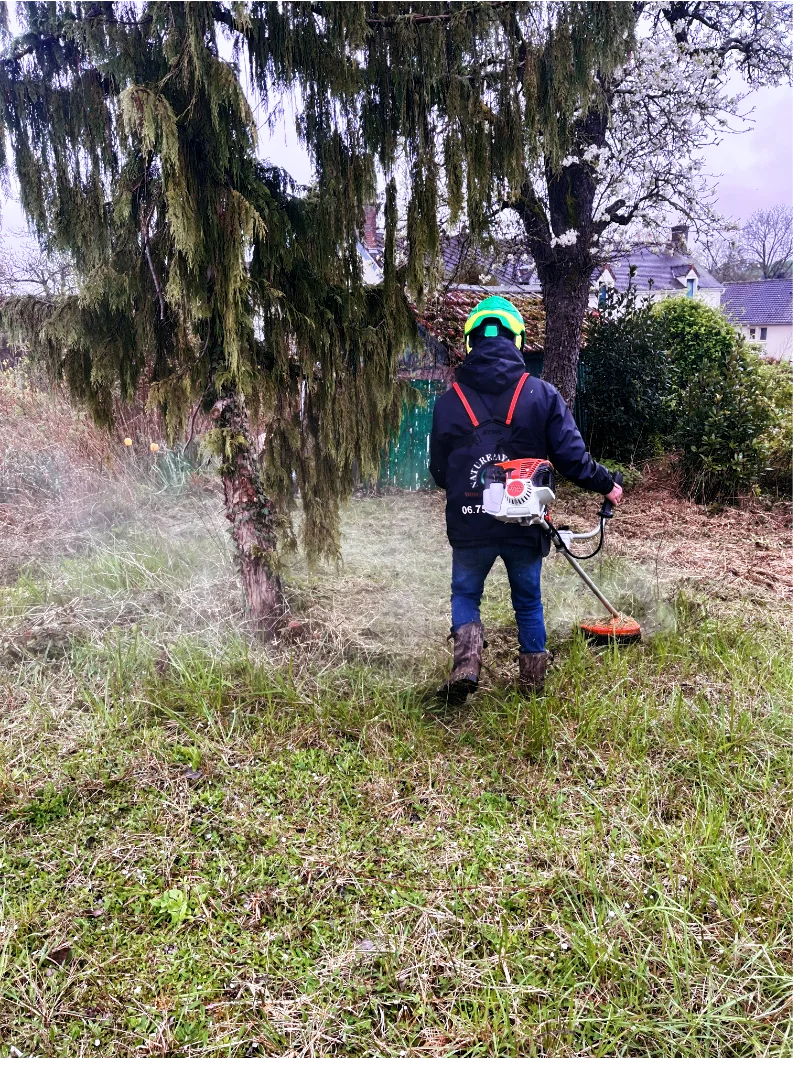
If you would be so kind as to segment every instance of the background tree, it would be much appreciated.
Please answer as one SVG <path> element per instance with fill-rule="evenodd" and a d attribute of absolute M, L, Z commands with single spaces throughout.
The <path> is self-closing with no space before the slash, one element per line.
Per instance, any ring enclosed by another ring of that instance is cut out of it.
<path fill-rule="evenodd" d="M 761 273 L 757 265 L 748 258 L 742 246 L 740 229 L 737 225 L 720 229 L 706 230 L 700 235 L 693 252 L 712 275 L 723 284 L 761 279 Z"/>
<path fill-rule="evenodd" d="M 573 401 L 582 325 L 593 271 L 615 246 L 623 248 L 634 228 L 657 229 L 673 214 L 707 225 L 714 223 L 708 184 L 702 174 L 698 151 L 720 136 L 740 110 L 741 96 L 729 91 L 735 74 L 752 86 L 789 79 L 792 12 L 789 6 L 746 2 L 679 2 L 667 3 L 454 4 L 386 3 L 315 5 L 317 31 L 331 55 L 344 43 L 346 60 L 338 77 L 329 77 L 330 94 L 343 101 L 344 129 L 353 151 L 372 151 L 387 174 L 402 160 L 408 252 L 408 281 L 419 300 L 438 272 L 439 222 L 453 225 L 463 216 L 473 234 L 487 230 L 501 211 L 516 211 L 541 283 L 547 318 L 545 375 Z M 327 97 L 307 94 L 301 123 L 307 139 L 330 115 Z"/>
<path fill-rule="evenodd" d="M 758 267 L 762 278 L 775 278 L 790 277 L 793 270 L 793 207 L 781 204 L 766 210 L 758 210 L 752 214 L 743 229 L 741 243 L 747 258 Z"/>
<path fill-rule="evenodd" d="M 73 266 L 67 255 L 49 255 L 36 245 L 30 244 L 23 234 L 15 234 L 17 242 L 13 247 L 0 243 L 0 297 L 24 293 L 29 293 L 49 298 L 74 292 L 76 283 Z"/>
<path fill-rule="evenodd" d="M 515 206 L 526 227 L 528 248 L 536 263 L 548 312 L 546 359 L 550 356 L 549 375 L 569 401 L 574 397 L 581 322 L 586 311 L 591 276 L 598 264 L 629 243 L 636 227 L 659 235 L 666 229 L 670 215 L 684 218 L 705 230 L 715 222 L 709 186 L 702 173 L 699 151 L 719 137 L 730 117 L 740 114 L 741 95 L 730 92 L 729 83 L 736 73 L 753 85 L 790 78 L 791 11 L 760 3 L 695 3 L 635 4 L 635 46 L 624 64 L 610 74 L 600 69 L 594 74 L 602 94 L 573 126 L 571 147 L 557 176 L 548 164 L 529 175 Z"/>

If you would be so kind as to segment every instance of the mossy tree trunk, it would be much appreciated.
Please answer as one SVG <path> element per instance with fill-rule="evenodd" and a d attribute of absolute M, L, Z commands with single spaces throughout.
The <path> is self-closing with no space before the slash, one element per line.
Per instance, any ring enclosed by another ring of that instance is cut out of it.
<path fill-rule="evenodd" d="M 228 392 L 216 400 L 209 413 L 221 462 L 220 472 L 223 484 L 226 516 L 230 524 L 248 612 L 255 626 L 267 637 L 275 635 L 283 623 L 286 607 L 281 579 L 276 570 L 277 537 L 273 505 L 265 490 L 249 429 L 247 413 L 243 398 L 238 393 Z"/>
<path fill-rule="evenodd" d="M 571 409 L 575 400 L 582 331 L 596 259 L 597 239 L 607 222 L 594 219 L 595 197 L 598 189 L 596 169 L 583 157 L 585 148 L 605 146 L 608 118 L 605 110 L 592 109 L 574 124 L 573 143 L 577 155 L 558 168 L 547 156 L 543 167 L 548 201 L 542 202 L 530 177 L 523 183 L 519 199 L 513 206 L 521 218 L 541 284 L 546 315 L 545 355 L 543 377 L 557 387 Z"/>
<path fill-rule="evenodd" d="M 589 278 L 572 280 L 569 276 L 561 281 L 555 277 L 542 280 L 543 297 L 546 316 L 546 327 L 543 372 L 543 378 L 555 385 L 570 408 L 574 406 L 576 396 L 578 367 L 583 323 L 589 300 Z"/>

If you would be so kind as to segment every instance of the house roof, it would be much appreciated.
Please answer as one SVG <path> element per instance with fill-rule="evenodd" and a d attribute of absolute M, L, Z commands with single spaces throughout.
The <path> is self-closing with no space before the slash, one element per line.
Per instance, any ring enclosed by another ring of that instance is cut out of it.
<path fill-rule="evenodd" d="M 447 287 L 457 289 L 483 288 L 486 293 L 502 291 L 530 294 L 540 293 L 540 285 L 531 261 L 519 261 L 510 248 L 493 245 L 486 250 L 473 245 L 468 234 L 464 231 L 459 234 L 441 236 L 441 257 Z M 358 247 L 365 265 L 372 262 L 379 267 L 382 263 L 384 250 L 384 231 L 377 230 L 374 245 L 367 248 L 360 241 Z"/>
<path fill-rule="evenodd" d="M 630 277 L 631 266 L 635 268 L 633 280 L 639 292 L 644 292 L 651 288 L 655 290 L 685 290 L 685 277 L 693 267 L 697 275 L 699 288 L 722 290 L 722 284 L 699 264 L 695 262 L 690 253 L 674 251 L 654 251 L 648 248 L 638 248 L 626 255 L 609 261 L 609 267 L 615 279 L 615 287 L 621 291 L 627 289 Z"/>
<path fill-rule="evenodd" d="M 723 307 L 728 316 L 738 323 L 746 325 L 789 325 L 793 323 L 793 279 L 767 279 L 759 281 L 736 283 L 726 285 L 723 299 Z"/>
<path fill-rule="evenodd" d="M 534 265 L 528 257 L 516 255 L 509 245 L 495 245 L 486 250 L 474 246 L 466 232 L 455 235 L 442 235 L 441 240 L 441 255 L 447 287 L 456 289 L 483 288 L 492 292 L 527 294 L 540 294 L 541 288 Z M 692 258 L 690 252 L 656 251 L 641 246 L 624 256 L 604 261 L 593 273 L 590 284 L 595 288 L 604 269 L 608 269 L 614 279 L 615 288 L 619 291 L 627 290 L 632 267 L 636 268 L 632 279 L 640 293 L 652 288 L 656 291 L 686 291 L 685 277 L 693 267 L 698 277 L 699 288 L 722 291 L 723 285 Z M 378 264 L 382 262 L 384 239 L 383 231 L 377 231 L 375 247 L 370 249 L 366 257 Z"/>
<path fill-rule="evenodd" d="M 525 255 L 517 256 L 509 245 L 499 246 L 495 244 L 486 249 L 478 248 L 471 244 L 469 235 L 465 231 L 456 235 L 443 235 L 441 241 L 441 253 L 447 282 L 456 287 L 472 287 L 502 288 L 517 292 L 535 293 L 541 290 L 533 264 Z"/>

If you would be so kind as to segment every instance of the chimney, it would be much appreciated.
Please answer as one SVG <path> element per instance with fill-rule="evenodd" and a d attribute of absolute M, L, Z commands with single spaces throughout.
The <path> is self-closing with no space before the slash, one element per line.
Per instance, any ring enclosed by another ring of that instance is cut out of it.
<path fill-rule="evenodd" d="M 367 250 L 371 252 L 375 251 L 377 247 L 377 231 L 376 227 L 377 213 L 377 204 L 367 204 L 364 208 L 364 238 L 363 243 Z"/>
<path fill-rule="evenodd" d="M 683 254 L 687 254 L 687 242 L 689 230 L 689 226 L 683 223 L 675 225 L 671 227 L 671 234 L 670 251 L 674 253 Z"/>

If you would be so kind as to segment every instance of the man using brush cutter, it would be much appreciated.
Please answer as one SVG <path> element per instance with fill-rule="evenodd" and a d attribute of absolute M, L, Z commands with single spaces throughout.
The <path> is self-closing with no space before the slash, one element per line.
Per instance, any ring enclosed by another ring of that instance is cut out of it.
<path fill-rule="evenodd" d="M 469 315 L 464 328 L 466 359 L 457 369 L 454 387 L 436 400 L 430 447 L 430 471 L 438 486 L 446 490 L 447 535 L 453 550 L 451 600 L 454 659 L 451 675 L 437 694 L 449 703 L 460 704 L 478 685 L 484 639 L 479 607 L 486 577 L 499 555 L 506 566 L 519 635 L 519 683 L 524 690 L 542 692 L 547 668 L 546 637 L 540 588 L 541 563 L 550 550 L 550 538 L 539 524 L 508 523 L 491 516 L 483 507 L 483 492 L 494 466 L 519 458 L 548 459 L 558 471 L 584 489 L 602 494 L 615 505 L 623 493 L 608 471 L 590 457 L 570 411 L 555 386 L 527 374 L 522 353 L 526 330 L 521 314 L 511 302 L 497 295 L 481 301 Z"/>

